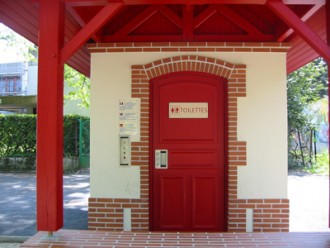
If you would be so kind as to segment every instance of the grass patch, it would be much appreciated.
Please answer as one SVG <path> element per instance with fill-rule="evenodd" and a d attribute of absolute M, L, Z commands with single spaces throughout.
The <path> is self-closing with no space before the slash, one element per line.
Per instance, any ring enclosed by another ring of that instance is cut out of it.
<path fill-rule="evenodd" d="M 303 168 L 302 170 L 309 173 L 323 175 L 329 175 L 329 154 L 327 150 L 326 150 L 319 154 L 317 154 L 316 161 L 313 162 L 311 166 Z"/>

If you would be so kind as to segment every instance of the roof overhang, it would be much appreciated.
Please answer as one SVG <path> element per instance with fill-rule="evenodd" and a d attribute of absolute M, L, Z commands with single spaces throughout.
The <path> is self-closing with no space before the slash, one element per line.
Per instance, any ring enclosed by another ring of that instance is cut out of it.
<path fill-rule="evenodd" d="M 265 0 L 126 0 L 65 0 L 65 46 L 62 50 L 62 59 L 71 66 L 86 75 L 90 74 L 90 55 L 85 45 L 89 43 L 114 42 L 177 41 L 233 41 L 256 42 L 291 42 L 293 48 L 289 51 L 287 65 L 289 73 L 315 58 L 321 56 L 329 60 L 330 49 L 326 42 L 326 0 Z M 0 21 L 36 44 L 38 44 L 39 16 L 39 0 L 0 0 Z"/>

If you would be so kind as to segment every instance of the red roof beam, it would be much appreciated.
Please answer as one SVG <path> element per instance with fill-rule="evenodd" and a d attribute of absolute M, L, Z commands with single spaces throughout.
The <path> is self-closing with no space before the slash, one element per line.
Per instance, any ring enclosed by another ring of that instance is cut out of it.
<path fill-rule="evenodd" d="M 325 4 L 325 0 L 283 0 L 283 3 L 289 5 L 323 5 Z"/>
<path fill-rule="evenodd" d="M 267 2 L 267 6 L 280 18 L 300 36 L 301 36 L 304 41 L 308 44 L 321 56 L 327 61 L 330 62 L 330 47 L 312 30 L 289 8 L 280 0 L 270 0 Z"/>
<path fill-rule="evenodd" d="M 64 0 L 64 2 L 72 6 L 103 6 L 110 2 L 121 2 L 126 5 L 133 5 L 166 4 L 183 4 L 196 5 L 219 4 L 257 4 L 261 5 L 266 4 L 267 0 L 93 0 L 95 1 L 89 0 Z M 312 5 L 319 4 L 324 5 L 326 0 L 283 0 L 284 3 L 288 5 Z M 37 2 L 37 0 L 34 1 Z"/>
<path fill-rule="evenodd" d="M 192 5 L 185 5 L 183 15 L 183 28 L 182 32 L 183 36 L 183 40 L 189 41 L 187 40 L 192 40 L 194 36 L 194 28 L 193 21 L 194 17 L 193 10 L 194 6 Z"/>
<path fill-rule="evenodd" d="M 122 2 L 126 5 L 140 5 L 161 4 L 166 4 L 164 5 L 171 4 L 194 5 L 198 5 L 219 4 L 258 4 L 262 5 L 266 3 L 268 1 L 266 0 L 122 0 Z"/>
<path fill-rule="evenodd" d="M 86 43 L 89 38 L 93 35 L 109 20 L 123 7 L 122 3 L 116 2 L 118 3 L 111 3 L 107 4 L 104 8 L 100 10 L 98 14 L 93 17 L 71 40 L 66 44 L 62 50 L 61 54 L 62 62 L 64 63 L 81 47 Z"/>
<path fill-rule="evenodd" d="M 194 19 L 194 28 L 198 28 L 201 25 L 216 13 L 217 11 L 216 7 L 212 5 L 210 5 Z"/>
<path fill-rule="evenodd" d="M 145 22 L 151 17 L 158 12 L 159 7 L 158 5 L 156 6 L 150 6 L 139 14 L 124 26 L 115 33 L 114 36 L 115 37 L 120 39 L 127 36 L 134 30 L 140 26 Z"/>
<path fill-rule="evenodd" d="M 166 6 L 165 5 L 161 5 L 160 7 L 159 5 L 159 12 L 163 14 L 169 20 L 179 28 L 182 29 L 183 23 L 182 19 L 179 16 Z"/>
<path fill-rule="evenodd" d="M 80 26 L 81 28 L 85 26 L 86 24 L 85 22 L 77 13 L 72 6 L 68 6 L 70 7 L 67 7 L 67 10 L 70 14 L 77 22 Z M 102 41 L 101 40 L 100 37 L 95 34 L 93 34 L 91 38 L 97 43 Z"/>
<path fill-rule="evenodd" d="M 317 4 L 316 4 L 307 12 L 301 17 L 301 19 L 304 23 L 306 21 L 320 9 L 320 8 L 324 5 L 319 3 Z M 287 38 L 294 32 L 292 28 L 290 28 L 280 36 L 277 40 L 280 42 L 284 41 Z"/>
<path fill-rule="evenodd" d="M 249 34 L 258 35 L 262 36 L 264 34 L 244 18 L 240 15 L 235 12 L 230 8 L 225 5 L 221 5 L 217 7 L 217 9 L 218 11 L 229 20 L 231 21 L 242 28 L 245 31 Z"/>

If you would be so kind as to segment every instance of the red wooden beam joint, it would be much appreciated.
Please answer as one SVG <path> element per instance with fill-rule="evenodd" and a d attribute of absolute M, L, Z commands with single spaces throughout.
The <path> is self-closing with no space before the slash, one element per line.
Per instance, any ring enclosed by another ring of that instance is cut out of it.
<path fill-rule="evenodd" d="M 321 56 L 327 61 L 330 62 L 330 46 L 324 41 L 312 30 L 308 26 L 289 8 L 280 0 L 267 0 L 267 6 L 280 18 L 291 28 L 308 44 Z"/>
<path fill-rule="evenodd" d="M 110 2 L 104 7 L 75 35 L 65 46 L 62 50 L 61 55 L 61 60 L 63 64 L 80 48 L 86 43 L 89 38 L 93 35 L 112 17 L 123 7 L 123 2 Z"/>

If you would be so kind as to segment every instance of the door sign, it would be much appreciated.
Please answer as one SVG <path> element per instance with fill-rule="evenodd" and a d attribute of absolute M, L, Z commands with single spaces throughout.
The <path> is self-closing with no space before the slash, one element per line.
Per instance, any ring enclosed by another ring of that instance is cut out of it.
<path fill-rule="evenodd" d="M 208 103 L 206 102 L 170 102 L 169 105 L 169 118 L 208 118 Z"/>

